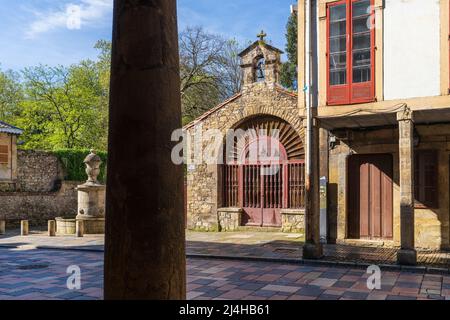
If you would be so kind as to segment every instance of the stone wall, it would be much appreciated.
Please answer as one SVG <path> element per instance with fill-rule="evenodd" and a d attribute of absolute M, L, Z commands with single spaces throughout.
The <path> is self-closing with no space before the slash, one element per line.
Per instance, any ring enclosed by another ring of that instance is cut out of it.
<path fill-rule="evenodd" d="M 29 192 L 49 192 L 58 190 L 64 177 L 63 169 L 57 157 L 49 152 L 26 150 L 18 150 L 18 165 L 17 188 L 18 191 Z"/>
<path fill-rule="evenodd" d="M 241 225 L 241 221 L 243 210 L 240 208 L 221 208 L 219 209 L 218 210 L 218 215 L 219 231 L 236 231 Z"/>
<path fill-rule="evenodd" d="M 260 82 L 244 86 L 243 91 L 185 128 L 189 136 L 193 135 L 196 129 L 202 127 L 202 131 L 218 128 L 224 137 L 228 129 L 232 129 L 245 120 L 255 116 L 274 116 L 287 122 L 296 130 L 300 137 L 304 137 L 304 129 L 299 115 L 297 95 L 287 92 L 275 83 Z M 188 165 L 187 182 L 187 208 L 188 228 L 203 230 L 219 230 L 218 222 L 217 209 L 222 206 L 220 176 L 220 165 L 200 164 Z M 193 154 L 194 146 L 192 143 L 188 148 L 188 157 Z"/>
<path fill-rule="evenodd" d="M 299 233 L 303 233 L 304 235 L 305 227 L 305 210 L 295 209 L 284 209 L 281 211 L 282 217 L 282 231 L 285 232 L 291 233 L 292 232 Z"/>
<path fill-rule="evenodd" d="M 0 192 L 52 192 L 56 191 L 60 188 L 64 175 L 63 169 L 61 164 L 56 156 L 48 152 L 29 150 L 18 150 L 17 155 L 17 178 L 12 181 L 4 181 L 0 180 Z"/>
<path fill-rule="evenodd" d="M 25 219 L 36 222 L 43 222 L 49 219 L 53 219 L 60 216 L 75 216 L 77 207 L 77 192 L 75 188 L 80 183 L 74 182 L 68 182 L 64 181 L 58 191 L 54 192 L 0 192 L 0 220 L 16 220 Z"/>
<path fill-rule="evenodd" d="M 12 182 L 0 182 L 0 219 L 12 220 L 23 219 L 42 221 L 60 216 L 76 215 L 77 203 L 77 192 L 75 189 L 79 182 L 63 181 L 64 174 L 62 166 L 57 157 L 49 152 L 28 150 L 19 150 L 17 161 L 17 179 Z"/>

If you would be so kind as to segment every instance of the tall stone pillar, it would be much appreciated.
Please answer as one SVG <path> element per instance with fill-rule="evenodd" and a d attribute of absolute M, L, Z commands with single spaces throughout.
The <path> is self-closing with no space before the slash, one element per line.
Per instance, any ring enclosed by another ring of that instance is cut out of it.
<path fill-rule="evenodd" d="M 305 145 L 306 149 L 311 147 L 311 168 L 310 175 L 306 171 L 305 213 L 305 244 L 303 248 L 303 259 L 320 259 L 323 255 L 323 248 L 320 239 L 320 182 L 319 175 L 320 171 L 319 160 L 319 129 L 314 118 L 311 136 L 312 145 Z M 306 128 L 306 123 L 304 123 L 304 124 Z M 306 152 L 310 152 L 307 149 Z"/>
<path fill-rule="evenodd" d="M 106 203 L 105 277 L 104 293 L 106 299 L 185 299 L 186 292 L 185 238 L 183 208 L 183 167 L 175 165 L 171 159 L 171 151 L 176 142 L 171 142 L 172 131 L 181 127 L 181 113 L 176 0 L 115 0 L 111 76 L 108 171 Z"/>
<path fill-rule="evenodd" d="M 414 131 L 413 114 L 407 107 L 405 110 L 398 113 L 397 118 L 399 126 L 399 158 L 400 180 L 400 200 L 401 248 L 397 255 L 397 260 L 399 264 L 408 265 L 415 265 L 417 261 L 417 254 L 414 247 L 414 159 Z"/>

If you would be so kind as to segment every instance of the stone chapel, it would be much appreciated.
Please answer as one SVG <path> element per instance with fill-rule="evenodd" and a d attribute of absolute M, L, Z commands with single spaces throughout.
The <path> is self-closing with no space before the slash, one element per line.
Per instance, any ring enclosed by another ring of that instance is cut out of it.
<path fill-rule="evenodd" d="M 304 186 L 305 182 L 304 169 L 304 130 L 300 116 L 297 94 L 287 90 L 279 84 L 282 51 L 270 45 L 262 37 L 239 54 L 244 78 L 243 89 L 230 98 L 193 121 L 184 128 L 188 137 L 212 129 L 222 132 L 223 138 L 229 130 L 246 130 L 253 135 L 244 142 L 235 139 L 231 142 L 224 138 L 221 145 L 224 161 L 215 163 L 196 162 L 191 164 L 188 159 L 187 180 L 187 223 L 189 229 L 208 231 L 231 231 L 240 229 L 267 228 L 276 228 L 289 232 L 302 232 L 304 227 Z M 276 162 L 276 172 L 269 174 L 263 173 L 269 165 L 260 159 L 249 158 L 252 149 L 269 141 L 269 145 L 277 145 L 278 154 Z M 188 143 L 188 150 L 193 154 L 194 143 Z M 273 132 L 277 132 L 276 141 L 273 141 Z M 202 147 L 207 143 L 203 140 Z"/>

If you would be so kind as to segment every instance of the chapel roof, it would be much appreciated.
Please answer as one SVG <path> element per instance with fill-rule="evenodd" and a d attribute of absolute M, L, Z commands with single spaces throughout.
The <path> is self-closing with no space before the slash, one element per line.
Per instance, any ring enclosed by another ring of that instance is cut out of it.
<path fill-rule="evenodd" d="M 203 114 L 183 127 L 184 131 L 190 128 L 195 126 L 198 123 L 204 120 L 210 116 L 228 105 L 242 96 L 242 92 L 239 92 L 233 96 Z M 284 88 L 280 85 L 276 84 L 275 86 L 275 90 L 280 93 L 287 95 L 291 97 L 295 98 L 299 95 L 295 92 L 292 92 Z"/>
<path fill-rule="evenodd" d="M 0 133 L 7 133 L 15 135 L 21 135 L 23 132 L 23 130 L 11 125 L 6 123 L 2 121 L 0 121 Z"/>
<path fill-rule="evenodd" d="M 277 48 L 266 43 L 265 41 L 257 40 L 252 44 L 240 53 L 237 55 L 240 57 L 244 56 L 246 54 L 253 49 L 258 46 L 263 46 L 267 48 L 269 50 L 277 52 L 281 54 L 285 53 L 281 50 Z"/>

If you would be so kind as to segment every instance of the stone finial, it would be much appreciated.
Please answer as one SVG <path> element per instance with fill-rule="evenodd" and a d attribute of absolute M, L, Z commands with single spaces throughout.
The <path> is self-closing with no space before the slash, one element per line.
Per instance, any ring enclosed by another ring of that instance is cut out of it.
<path fill-rule="evenodd" d="M 98 182 L 97 178 L 100 173 L 100 166 L 102 163 L 101 158 L 96 154 L 94 149 L 91 149 L 89 155 L 85 158 L 84 162 L 86 165 L 86 172 L 88 176 L 87 184 L 88 183 L 98 184 Z"/>
<path fill-rule="evenodd" d="M 397 121 L 413 121 L 414 119 L 412 110 L 407 106 L 405 106 L 402 111 L 397 112 Z"/>

